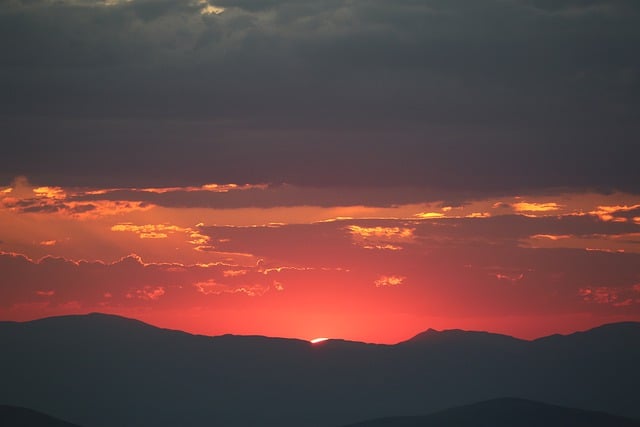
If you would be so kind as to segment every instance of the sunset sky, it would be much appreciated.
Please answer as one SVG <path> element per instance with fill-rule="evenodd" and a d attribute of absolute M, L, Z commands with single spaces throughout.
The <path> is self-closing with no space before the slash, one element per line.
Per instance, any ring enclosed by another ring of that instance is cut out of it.
<path fill-rule="evenodd" d="M 82 0 L 4 0 L 0 8 L 0 320 L 20 320 L 94 311 L 126 315 L 160 326 L 210 335 L 233 333 L 303 338 L 330 337 L 384 343 L 399 342 L 429 328 L 486 330 L 527 338 L 574 331 L 620 320 L 640 320 L 640 54 L 640 1 L 631 0 Z"/>

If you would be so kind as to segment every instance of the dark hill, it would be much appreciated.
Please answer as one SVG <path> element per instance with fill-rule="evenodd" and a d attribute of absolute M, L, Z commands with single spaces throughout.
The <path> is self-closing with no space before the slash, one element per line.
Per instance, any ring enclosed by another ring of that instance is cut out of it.
<path fill-rule="evenodd" d="M 515 426 L 522 427 L 640 427 L 640 421 L 611 415 L 603 412 L 587 411 L 545 404 L 524 399 L 508 398 L 501 398 L 449 409 L 424 416 L 389 417 L 349 425 L 344 427 L 511 427 Z"/>
<path fill-rule="evenodd" d="M 6 405 L 0 405 L 0 426 L 5 427 L 79 427 L 78 425 L 69 423 L 49 416 L 39 412 L 24 408 Z"/>

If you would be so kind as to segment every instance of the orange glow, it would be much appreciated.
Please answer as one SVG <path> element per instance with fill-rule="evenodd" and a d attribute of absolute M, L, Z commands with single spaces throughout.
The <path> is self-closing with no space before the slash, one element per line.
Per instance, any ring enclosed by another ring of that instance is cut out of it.
<path fill-rule="evenodd" d="M 321 206 L 297 205 L 293 197 L 315 191 L 287 186 L 208 184 L 203 186 L 130 189 L 32 187 L 26 179 L 17 179 L 12 186 L 0 189 L 0 267 L 4 281 L 17 285 L 0 287 L 0 319 L 22 320 L 52 315 L 98 311 L 134 317 L 159 326 L 209 335 L 229 333 L 292 337 L 329 336 L 369 342 L 396 343 L 428 328 L 442 329 L 457 328 L 508 333 L 520 337 L 536 337 L 549 333 L 561 333 L 617 320 L 640 320 L 640 294 L 638 290 L 640 199 L 632 194 L 568 194 L 477 199 L 454 205 L 444 201 L 420 202 L 386 206 L 377 199 L 375 205 L 332 206 L 325 199 Z M 261 206 L 257 201 L 283 197 L 286 204 Z"/>

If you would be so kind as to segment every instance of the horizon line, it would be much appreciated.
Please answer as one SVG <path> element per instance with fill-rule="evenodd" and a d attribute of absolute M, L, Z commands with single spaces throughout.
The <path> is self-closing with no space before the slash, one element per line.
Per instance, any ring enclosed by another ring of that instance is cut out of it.
<path fill-rule="evenodd" d="M 0 323 L 18 323 L 22 324 L 58 318 L 101 316 L 116 318 L 138 322 L 147 326 L 163 330 L 183 333 L 188 335 L 215 338 L 228 336 L 241 337 L 256 337 L 272 339 L 279 339 L 301 341 L 312 344 L 321 343 L 328 341 L 338 341 L 373 345 L 388 346 L 392 346 L 412 341 L 422 335 L 429 332 L 441 333 L 452 332 L 478 333 L 505 337 L 520 341 L 528 342 L 532 342 L 556 336 L 568 336 L 590 331 L 611 325 L 630 324 L 636 324 L 640 325 L 640 321 L 630 320 L 625 320 L 614 322 L 608 322 L 584 329 L 577 329 L 567 333 L 553 333 L 532 338 L 523 338 L 503 333 L 481 330 L 455 328 L 445 329 L 436 329 L 429 327 L 413 335 L 407 339 L 392 343 L 386 343 L 346 339 L 338 337 L 323 337 L 319 342 L 313 342 L 320 338 L 308 338 L 277 336 L 268 335 L 256 333 L 240 334 L 228 332 L 214 335 L 191 332 L 181 329 L 160 326 L 134 317 L 130 317 L 118 314 L 94 311 L 75 313 L 47 316 L 24 320 L 4 320 L 0 319 Z"/>

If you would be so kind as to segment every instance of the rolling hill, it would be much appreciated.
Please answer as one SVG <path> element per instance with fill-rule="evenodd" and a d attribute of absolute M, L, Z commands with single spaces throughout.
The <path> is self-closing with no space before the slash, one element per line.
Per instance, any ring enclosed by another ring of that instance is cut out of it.
<path fill-rule="evenodd" d="M 444 410 L 429 415 L 419 416 L 389 417 L 352 424 L 344 427 L 511 427 L 515 426 L 522 427 L 640 427 L 640 421 L 611 415 L 603 412 L 588 411 L 545 404 L 524 399 L 506 398 L 501 398 Z"/>
<path fill-rule="evenodd" d="M 49 416 L 42 413 L 25 408 L 6 405 L 0 405 L 0 425 L 4 427 L 79 427 L 79 426 Z"/>

